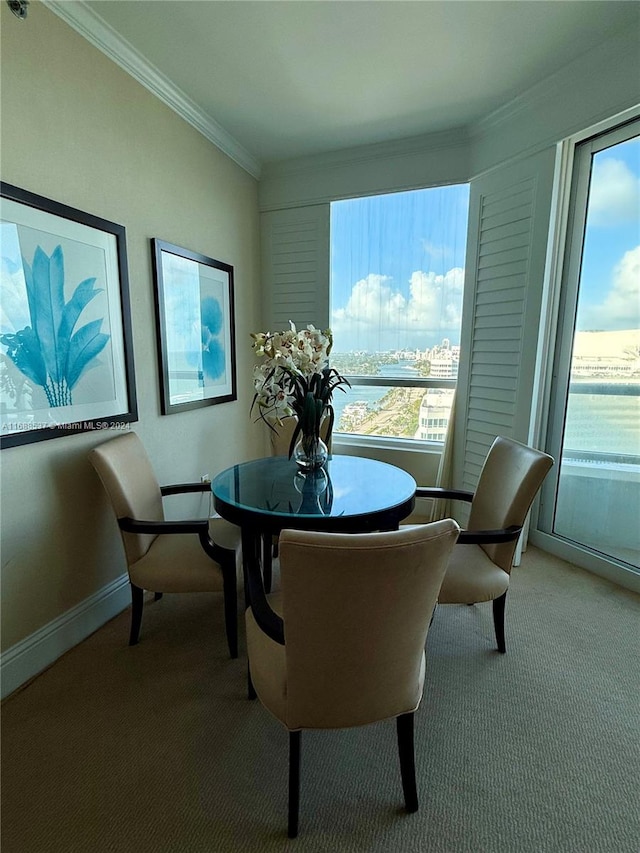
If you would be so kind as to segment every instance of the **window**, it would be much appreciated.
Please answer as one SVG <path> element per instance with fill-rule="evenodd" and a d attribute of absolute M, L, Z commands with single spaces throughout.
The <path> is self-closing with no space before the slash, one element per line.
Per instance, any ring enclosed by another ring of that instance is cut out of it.
<path fill-rule="evenodd" d="M 331 206 L 331 325 L 335 339 L 330 364 L 351 381 L 352 389 L 334 394 L 335 432 L 439 442 L 444 440 L 460 359 L 460 333 L 469 195 L 469 186 L 465 184 L 333 202 Z"/>
<path fill-rule="evenodd" d="M 572 545 L 639 570 L 640 564 L 640 541 L 637 533 L 640 502 L 640 122 L 635 122 L 586 140 L 576 147 L 569 227 L 561 297 L 561 315 L 552 394 L 553 415 L 550 422 L 549 449 L 558 461 L 555 481 L 551 477 L 543 492 L 542 529 Z"/>

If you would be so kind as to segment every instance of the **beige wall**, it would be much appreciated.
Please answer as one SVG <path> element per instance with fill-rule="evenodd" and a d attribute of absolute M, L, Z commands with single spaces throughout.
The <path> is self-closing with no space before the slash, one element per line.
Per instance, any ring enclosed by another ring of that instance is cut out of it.
<path fill-rule="evenodd" d="M 252 354 L 248 333 L 259 326 L 257 182 L 45 7 L 32 2 L 27 21 L 18 21 L 3 2 L 0 9 L 2 34 L 1 117 L 1 180 L 126 226 L 139 420 L 134 426 L 147 447 L 161 482 L 195 479 L 262 452 L 264 435 L 249 417 Z M 117 578 L 125 569 L 117 531 L 96 478 L 86 459 L 89 448 L 108 437 L 104 434 L 79 434 L 1 451 L 2 570 L 2 648 L 7 649 Z M 149 239 L 155 236 L 234 265 L 239 401 L 164 417 L 160 416 Z"/>

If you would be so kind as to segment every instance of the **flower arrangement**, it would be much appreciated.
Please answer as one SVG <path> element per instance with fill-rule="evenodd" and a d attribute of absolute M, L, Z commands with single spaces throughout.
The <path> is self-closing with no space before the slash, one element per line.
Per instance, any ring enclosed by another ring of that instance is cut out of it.
<path fill-rule="evenodd" d="M 334 414 L 332 404 L 333 391 L 350 383 L 335 370 L 327 365 L 333 341 L 331 330 L 322 331 L 311 325 L 299 332 L 291 321 L 290 330 L 280 332 L 252 333 L 253 345 L 256 356 L 263 360 L 254 367 L 254 383 L 255 393 L 251 409 L 257 408 L 258 416 L 274 429 L 276 424 L 281 425 L 283 417 L 295 415 L 298 421 L 292 439 L 289 454 L 290 458 L 300 436 L 307 455 L 311 455 L 320 440 L 320 426 L 325 415 L 330 418 L 328 435 L 330 436 L 333 425 Z"/>

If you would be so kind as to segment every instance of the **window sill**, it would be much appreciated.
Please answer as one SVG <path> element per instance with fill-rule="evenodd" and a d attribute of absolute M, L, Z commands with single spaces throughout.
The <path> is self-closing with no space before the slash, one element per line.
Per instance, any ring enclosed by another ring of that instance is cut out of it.
<path fill-rule="evenodd" d="M 337 453 L 343 448 L 361 447 L 368 450 L 377 449 L 406 453 L 429 454 L 440 456 L 443 450 L 443 443 L 427 442 L 410 439 L 396 438 L 385 436 L 364 436 L 355 434 L 339 433 L 334 433 L 332 439 L 332 449 Z"/>

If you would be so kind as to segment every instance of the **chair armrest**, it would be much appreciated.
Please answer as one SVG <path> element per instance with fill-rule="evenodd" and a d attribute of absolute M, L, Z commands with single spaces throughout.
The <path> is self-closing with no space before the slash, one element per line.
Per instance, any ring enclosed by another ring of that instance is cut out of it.
<path fill-rule="evenodd" d="M 207 481 L 208 482 L 200 482 L 180 484 L 161 486 L 161 494 L 164 496 L 184 493 L 201 492 L 207 492 L 211 490 L 211 483 Z"/>
<path fill-rule="evenodd" d="M 283 620 L 269 605 L 265 592 L 262 572 L 259 565 L 249 565 L 247 573 L 247 580 L 250 604 L 256 623 L 263 632 L 278 644 L 285 645 Z"/>
<path fill-rule="evenodd" d="M 222 566 L 228 568 L 229 572 L 232 572 L 235 578 L 236 555 L 236 551 L 231 549 L 225 548 L 211 539 L 209 532 L 209 524 L 208 519 L 204 519 L 204 527 L 199 528 L 199 536 L 202 547 L 207 554 L 211 558 Z"/>
<path fill-rule="evenodd" d="M 510 542 L 516 540 L 519 536 L 522 530 L 522 526 L 514 525 L 504 529 L 488 530 L 477 531 L 461 530 L 456 544 L 500 544 Z"/>
<path fill-rule="evenodd" d="M 473 501 L 474 493 L 469 491 L 434 487 L 418 487 L 415 494 L 416 498 L 427 498 L 457 500 L 469 502 Z"/>
<path fill-rule="evenodd" d="M 224 548 L 213 541 L 209 534 L 209 519 L 204 519 L 169 521 L 145 521 L 133 519 L 129 517 L 118 518 L 119 528 L 126 532 L 141 534 L 198 534 L 203 549 L 213 560 L 224 566 L 229 566 L 235 573 L 235 564 L 236 554 L 235 550 Z"/>
<path fill-rule="evenodd" d="M 274 612 L 268 603 L 265 595 L 253 597 L 253 593 L 251 593 L 251 608 L 257 624 L 264 633 L 277 643 L 281 645 L 285 645 L 284 632 L 284 623 L 281 617 Z"/>
<path fill-rule="evenodd" d="M 208 519 L 169 521 L 149 521 L 139 520 L 128 517 L 123 517 L 118 519 L 119 528 L 126 532 L 141 534 L 170 534 L 185 533 L 208 534 Z"/>

